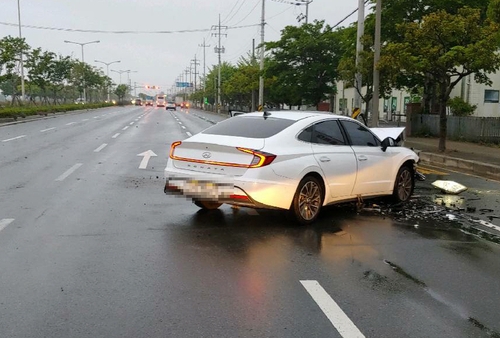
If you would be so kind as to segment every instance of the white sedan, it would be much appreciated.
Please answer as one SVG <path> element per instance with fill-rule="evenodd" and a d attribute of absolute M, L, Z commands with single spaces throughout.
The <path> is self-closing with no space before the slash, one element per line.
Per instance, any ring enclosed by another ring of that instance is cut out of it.
<path fill-rule="evenodd" d="M 419 159 L 414 151 L 396 145 L 394 138 L 388 137 L 381 141 L 376 134 L 379 129 L 373 131 L 352 118 L 321 112 L 307 112 L 278 111 L 261 113 L 248 113 L 230 118 L 182 141 L 175 142 L 171 145 L 170 154 L 165 172 L 166 182 L 164 191 L 189 197 L 199 207 L 205 209 L 216 209 L 223 203 L 254 208 L 281 209 L 288 210 L 302 224 L 312 223 L 318 216 L 322 206 L 339 202 L 383 196 L 392 196 L 396 202 L 407 202 L 413 193 L 416 172 L 415 165 Z M 385 136 L 391 130 L 383 128 Z"/>

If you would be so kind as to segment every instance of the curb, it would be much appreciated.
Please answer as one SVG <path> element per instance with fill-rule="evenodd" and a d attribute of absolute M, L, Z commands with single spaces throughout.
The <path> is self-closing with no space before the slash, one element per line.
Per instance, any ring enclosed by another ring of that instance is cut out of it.
<path fill-rule="evenodd" d="M 463 170 L 474 173 L 480 176 L 484 176 L 496 179 L 500 179 L 500 166 L 495 165 L 491 164 L 447 156 L 433 153 L 423 152 L 417 152 L 422 162 L 428 163 L 437 166 L 442 166 L 455 169 Z"/>

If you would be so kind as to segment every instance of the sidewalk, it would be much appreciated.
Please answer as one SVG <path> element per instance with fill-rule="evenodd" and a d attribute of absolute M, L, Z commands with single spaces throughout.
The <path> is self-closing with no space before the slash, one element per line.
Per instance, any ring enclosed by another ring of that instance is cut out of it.
<path fill-rule="evenodd" d="M 446 150 L 443 154 L 438 151 L 439 138 L 429 138 L 407 137 L 404 143 L 404 147 L 412 148 L 418 153 L 422 162 L 437 166 L 443 166 L 452 169 L 457 169 L 473 173 L 477 175 L 495 179 L 500 179 L 500 146 L 486 146 L 473 143 L 452 141 L 446 141 Z"/>

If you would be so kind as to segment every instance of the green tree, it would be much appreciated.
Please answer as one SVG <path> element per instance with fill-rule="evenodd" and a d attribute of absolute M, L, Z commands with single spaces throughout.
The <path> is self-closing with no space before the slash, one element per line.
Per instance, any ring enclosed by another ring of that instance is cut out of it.
<path fill-rule="evenodd" d="M 49 86 L 51 77 L 54 70 L 54 63 L 56 55 L 52 52 L 44 51 L 42 52 L 41 48 L 37 48 L 32 50 L 28 56 L 25 64 L 28 71 L 27 76 L 30 82 L 40 88 L 44 103 L 48 103 L 47 94 L 47 87 Z M 31 96 L 31 100 L 35 99 Z"/>
<path fill-rule="evenodd" d="M 29 52 L 30 48 L 28 44 L 26 43 L 24 38 L 17 38 L 9 36 L 0 39 L 0 83 L 6 83 L 11 87 L 12 103 L 14 102 L 19 92 L 18 87 L 21 83 L 21 79 L 19 75 L 20 71 L 20 66 L 19 68 L 21 53 L 25 54 Z"/>
<path fill-rule="evenodd" d="M 122 103 L 124 97 L 129 90 L 129 88 L 128 86 L 124 84 L 120 84 L 115 88 L 114 92 L 118 97 L 119 102 Z"/>
<path fill-rule="evenodd" d="M 489 21 L 481 25 L 481 13 L 479 9 L 464 8 L 459 10 L 457 14 L 450 14 L 444 11 L 439 11 L 424 17 L 421 23 L 412 22 L 401 25 L 400 27 L 404 33 L 405 41 L 398 43 L 391 43 L 385 48 L 385 52 L 381 59 L 380 68 L 388 73 L 394 83 L 401 75 L 423 81 L 428 77 L 435 83 L 437 87 L 440 118 L 440 129 L 439 150 L 443 152 L 446 148 L 446 133 L 447 129 L 446 106 L 453 88 L 466 76 L 473 75 L 476 82 L 490 85 L 491 81 L 487 75 L 496 71 L 500 68 L 500 55 L 496 53 L 497 47 L 498 25 Z"/>
<path fill-rule="evenodd" d="M 463 100 L 461 97 L 456 97 L 449 99 L 448 104 L 452 114 L 455 116 L 467 116 L 472 115 L 477 107 L 477 105 L 472 105 Z"/>
<path fill-rule="evenodd" d="M 337 77 L 337 69 L 340 58 L 340 44 L 330 26 L 325 25 L 323 21 L 315 21 L 314 23 L 306 24 L 299 26 L 287 26 L 282 30 L 280 40 L 266 43 L 266 49 L 269 51 L 274 64 L 266 69 L 266 77 L 271 78 L 275 77 L 277 83 L 283 88 L 287 89 L 296 88 L 294 94 L 299 94 L 305 102 L 316 106 L 334 90 L 334 84 Z"/>

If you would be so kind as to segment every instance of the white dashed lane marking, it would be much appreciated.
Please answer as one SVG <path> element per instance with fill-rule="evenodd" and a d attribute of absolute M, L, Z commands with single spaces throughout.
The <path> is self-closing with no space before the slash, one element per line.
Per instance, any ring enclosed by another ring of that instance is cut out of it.
<path fill-rule="evenodd" d="M 103 144 L 94 150 L 94 152 L 99 152 L 107 146 L 107 144 L 105 143 Z"/>
<path fill-rule="evenodd" d="M 186 133 L 190 138 L 192 135 L 190 132 L 186 132 Z"/>
<path fill-rule="evenodd" d="M 117 138 L 120 134 L 121 133 L 117 133 L 111 137 L 114 139 Z"/>
<path fill-rule="evenodd" d="M 20 135 L 22 136 L 18 136 L 13 138 L 2 140 L 2 142 L 7 142 L 19 139 L 26 137 L 26 135 Z"/>
<path fill-rule="evenodd" d="M 122 129 L 122 130 L 126 130 L 130 127 L 128 126 L 127 126 Z"/>
<path fill-rule="evenodd" d="M 7 227 L 8 225 L 14 221 L 14 219 L 4 219 L 0 220 L 0 231 L 1 231 Z"/>
<path fill-rule="evenodd" d="M 76 124 L 76 122 L 71 122 L 66 124 L 68 127 L 69 125 Z"/>
<path fill-rule="evenodd" d="M 131 122 L 130 125 L 132 125 L 136 122 Z"/>
<path fill-rule="evenodd" d="M 43 132 L 41 133 L 56 129 L 56 127 L 51 127 L 53 128 L 43 129 L 45 130 L 40 130 L 40 132 Z"/>
<path fill-rule="evenodd" d="M 183 128 L 181 129 L 186 129 L 186 127 L 184 126 L 180 126 Z"/>
<path fill-rule="evenodd" d="M 84 164 L 81 163 L 77 163 L 56 179 L 56 181 L 63 181 L 65 179 L 74 172 L 80 167 Z"/>
<path fill-rule="evenodd" d="M 312 297 L 342 337 L 347 338 L 363 338 L 365 337 L 356 326 L 324 289 L 316 280 L 301 280 L 300 282 Z"/>

